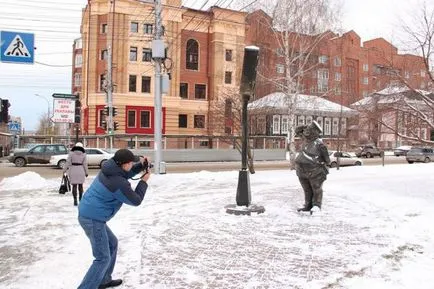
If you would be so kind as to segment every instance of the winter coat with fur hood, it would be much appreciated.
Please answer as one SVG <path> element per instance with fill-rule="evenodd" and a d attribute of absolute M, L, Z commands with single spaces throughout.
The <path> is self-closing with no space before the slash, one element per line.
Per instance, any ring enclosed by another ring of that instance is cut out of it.
<path fill-rule="evenodd" d="M 79 146 L 74 146 L 71 150 L 68 155 L 67 161 L 63 170 L 64 174 L 66 171 L 67 173 L 71 184 L 83 184 L 88 173 L 88 169 L 87 160 L 86 154 L 84 148 Z"/>

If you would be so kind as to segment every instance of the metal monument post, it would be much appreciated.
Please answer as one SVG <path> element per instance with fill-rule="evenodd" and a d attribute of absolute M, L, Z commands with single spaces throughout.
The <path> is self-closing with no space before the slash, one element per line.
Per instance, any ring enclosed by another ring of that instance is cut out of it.
<path fill-rule="evenodd" d="M 247 163 L 248 139 L 248 103 L 251 97 L 254 93 L 256 80 L 256 71 L 258 62 L 259 48 L 255 46 L 247 46 L 244 50 L 243 70 L 242 72 L 240 88 L 240 92 L 242 99 L 242 153 L 241 151 L 242 158 L 241 169 L 239 172 L 236 200 L 236 205 L 230 205 L 226 206 L 226 212 L 231 214 L 240 215 L 251 215 L 252 212 L 257 213 L 263 213 L 265 210 L 263 206 L 251 205 L 251 193 L 249 175 Z"/>

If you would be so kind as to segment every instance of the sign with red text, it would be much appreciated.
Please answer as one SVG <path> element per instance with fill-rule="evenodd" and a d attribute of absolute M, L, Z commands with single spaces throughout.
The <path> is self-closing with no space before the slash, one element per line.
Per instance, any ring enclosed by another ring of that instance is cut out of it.
<path fill-rule="evenodd" d="M 53 122 L 60 123 L 74 123 L 75 119 L 75 100 L 69 99 L 55 98 L 53 99 L 54 105 L 53 115 L 51 119 Z"/>

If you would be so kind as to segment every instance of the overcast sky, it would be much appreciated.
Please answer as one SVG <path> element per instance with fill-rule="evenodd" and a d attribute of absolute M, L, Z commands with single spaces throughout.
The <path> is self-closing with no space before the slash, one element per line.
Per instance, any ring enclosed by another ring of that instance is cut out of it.
<path fill-rule="evenodd" d="M 81 10 L 87 2 L 86 0 L 64 0 L 60 1 L 52 0 L 0 0 L 0 31 L 14 31 L 35 33 L 35 45 L 37 49 L 35 55 L 35 65 L 25 65 L 0 63 L 0 98 L 8 98 L 11 104 L 10 114 L 23 119 L 23 127 L 27 130 L 36 129 L 38 120 L 40 116 L 47 113 L 48 105 L 52 110 L 52 93 L 71 93 L 71 76 L 72 48 L 73 40 L 79 37 Z M 374 38 L 381 37 L 393 42 L 399 48 L 399 39 L 398 35 L 400 19 L 405 19 L 407 15 L 414 14 L 421 0 L 343 0 L 343 16 L 342 23 L 345 31 L 354 30 L 360 35 L 363 41 Z M 187 6 L 194 2 L 187 0 Z M 213 5 L 215 0 L 210 1 Z"/>

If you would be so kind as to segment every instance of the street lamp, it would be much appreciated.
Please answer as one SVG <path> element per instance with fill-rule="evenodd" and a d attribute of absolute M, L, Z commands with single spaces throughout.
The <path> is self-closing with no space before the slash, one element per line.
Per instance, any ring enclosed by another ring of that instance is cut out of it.
<path fill-rule="evenodd" d="M 47 136 L 49 131 L 50 113 L 50 103 L 47 97 L 39 94 L 33 94 L 36 96 L 43 98 L 47 103 L 47 120 L 45 128 L 46 128 L 46 134 Z"/>

